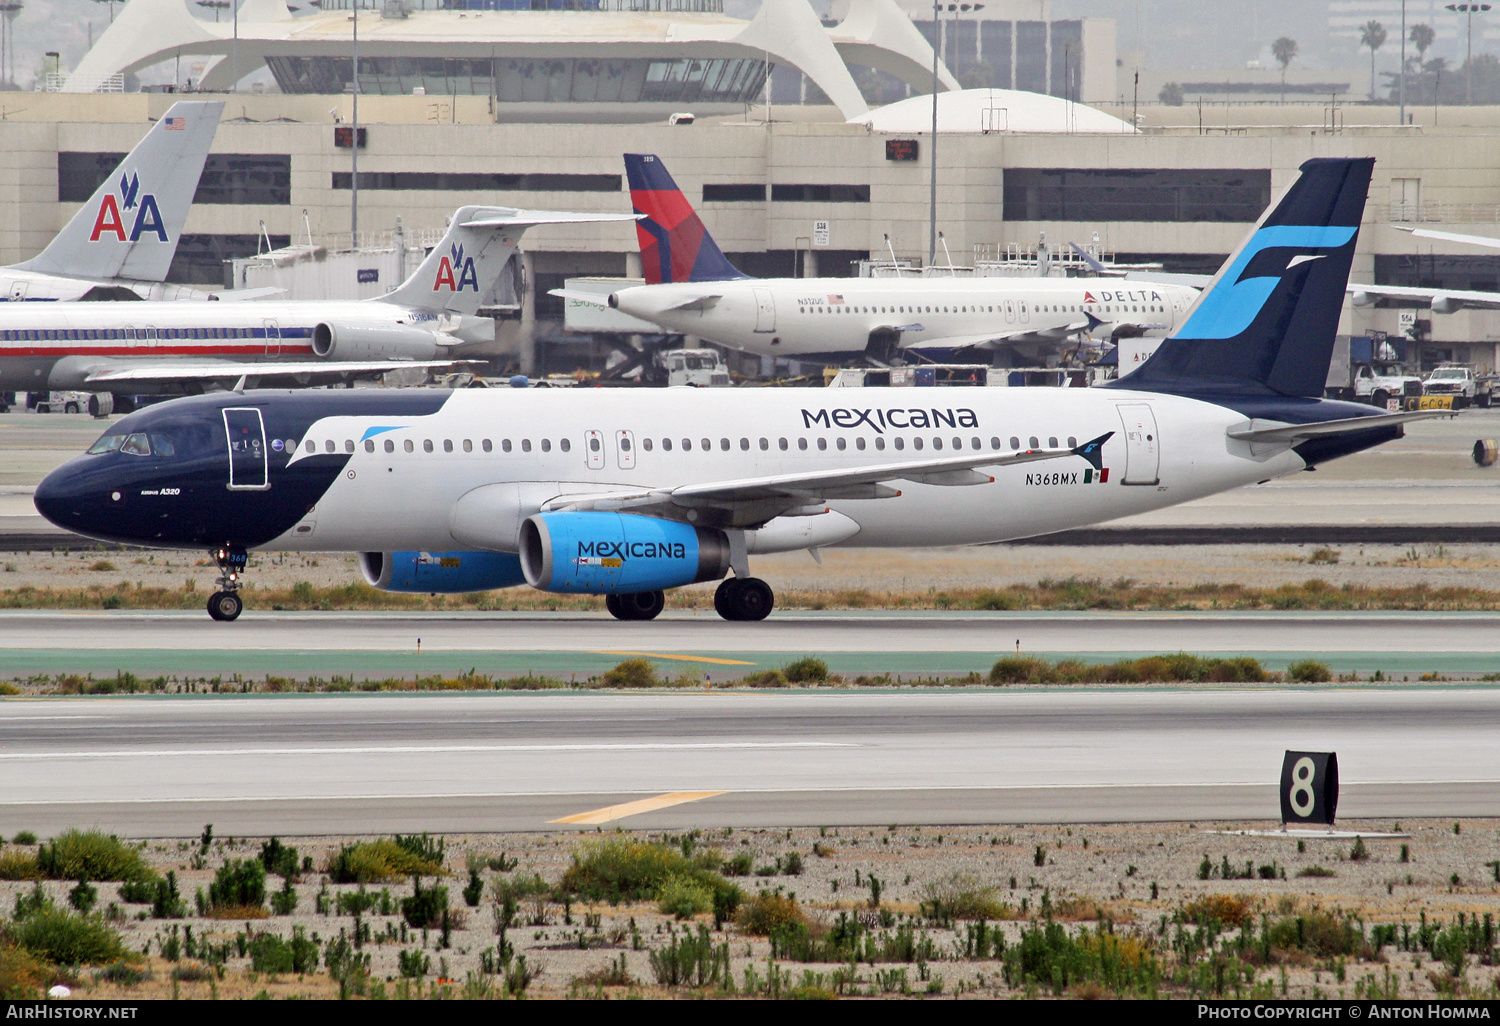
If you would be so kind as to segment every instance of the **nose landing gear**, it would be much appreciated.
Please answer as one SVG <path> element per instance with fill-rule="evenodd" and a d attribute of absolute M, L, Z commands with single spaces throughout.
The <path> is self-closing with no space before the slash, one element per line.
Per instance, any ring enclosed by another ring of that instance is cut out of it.
<path fill-rule="evenodd" d="M 243 610 L 243 602 L 238 593 L 241 586 L 240 579 L 244 572 L 249 556 L 244 548 L 223 546 L 210 553 L 215 560 L 220 572 L 217 582 L 220 590 L 211 595 L 207 603 L 207 610 L 211 618 L 217 621 L 234 621 Z"/>

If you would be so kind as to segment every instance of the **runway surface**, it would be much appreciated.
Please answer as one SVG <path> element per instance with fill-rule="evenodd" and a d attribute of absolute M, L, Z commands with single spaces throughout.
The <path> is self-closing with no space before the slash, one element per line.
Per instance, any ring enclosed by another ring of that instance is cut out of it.
<path fill-rule="evenodd" d="M 234 624 L 215 623 L 200 611 L 0 612 L 0 674 L 13 677 L 34 673 L 112 674 L 121 668 L 141 675 L 351 675 L 360 678 L 418 674 L 454 674 L 471 668 L 494 675 L 598 673 L 630 655 L 645 653 L 664 665 L 733 677 L 810 653 L 825 659 L 836 672 L 857 674 L 986 672 L 997 656 L 1016 652 L 1053 658 L 1082 656 L 1098 661 L 1161 652 L 1252 655 L 1274 669 L 1308 656 L 1326 661 L 1337 672 L 1480 675 L 1500 671 L 1500 613 L 1338 612 L 778 612 L 759 624 L 727 623 L 710 612 L 668 614 L 648 623 L 621 623 L 602 613 L 396 613 L 278 612 L 250 609 Z"/>
<path fill-rule="evenodd" d="M 94 699 L 0 702 L 0 833 L 92 825 L 133 836 L 195 836 L 210 821 L 219 835 L 372 832 L 397 830 L 482 831 L 531 830 L 568 817 L 579 826 L 683 827 L 1275 819 L 1276 781 L 1285 748 L 1338 751 L 1343 782 L 1342 818 L 1500 815 L 1500 691 L 1478 688 L 1433 689 L 1256 691 L 1110 690 L 779 694 L 591 694 L 379 695 Z M 637 815 L 596 811 L 657 796 Z"/>

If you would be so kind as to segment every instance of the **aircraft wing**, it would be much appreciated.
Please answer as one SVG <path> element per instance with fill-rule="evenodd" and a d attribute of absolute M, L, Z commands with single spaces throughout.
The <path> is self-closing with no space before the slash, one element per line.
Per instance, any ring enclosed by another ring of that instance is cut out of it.
<path fill-rule="evenodd" d="M 578 224 L 604 222 L 635 222 L 645 215 L 635 214 L 597 214 L 576 212 L 515 209 L 506 214 L 493 214 L 462 223 L 464 228 L 523 228 L 551 224 Z"/>
<path fill-rule="evenodd" d="M 1102 446 L 1114 433 L 1109 432 L 1074 448 L 1038 449 L 925 459 L 846 469 L 764 476 L 665 488 L 559 497 L 546 504 L 546 510 L 623 510 L 681 520 L 689 510 L 705 512 L 709 515 L 694 522 L 731 527 L 754 527 L 784 513 L 815 507 L 831 499 L 873 499 L 895 497 L 902 493 L 886 483 L 903 480 L 932 485 L 957 486 L 992 483 L 995 479 L 978 468 L 1013 465 L 1078 456 L 1086 460 L 1097 473 L 1102 466 Z"/>
<path fill-rule="evenodd" d="M 259 287 L 255 288 L 231 289 L 210 293 L 209 298 L 216 301 L 229 302 L 253 301 L 286 294 L 287 290 L 279 287 Z"/>
<path fill-rule="evenodd" d="M 1447 241 L 1490 248 L 1500 248 L 1500 238 L 1488 237 L 1395 225 L 1390 225 L 1396 230 L 1406 232 L 1418 237 L 1427 238 L 1442 241 Z"/>
<path fill-rule="evenodd" d="M 1435 313 L 1444 314 L 1452 313 L 1464 308 L 1489 309 L 1500 309 L 1500 292 L 1473 291 L 1432 288 L 1373 285 L 1349 283 L 1347 290 L 1355 306 L 1368 306 L 1382 298 L 1415 300 L 1427 303 Z"/>
<path fill-rule="evenodd" d="M 705 294 L 668 307 L 663 307 L 657 312 L 682 311 L 703 311 L 711 308 L 723 298 L 722 294 Z M 549 290 L 549 295 L 602 307 L 608 307 L 608 295 L 582 292 L 577 290 L 561 289 Z M 649 320 L 644 313 L 629 315 Z"/>
<path fill-rule="evenodd" d="M 925 348 L 958 348 L 980 346 L 1013 340 L 1035 334 L 1030 328 L 1015 331 L 923 338 L 909 341 L 903 340 L 902 348 L 919 350 Z"/>
<path fill-rule="evenodd" d="M 396 370 L 452 368 L 470 361 L 370 361 L 244 362 L 222 361 L 178 362 L 141 362 L 126 363 L 105 362 L 95 366 L 84 380 L 86 390 L 91 386 L 114 386 L 132 384 L 199 382 L 235 382 L 245 378 L 259 388 L 271 381 L 285 381 L 294 386 L 332 383 Z"/>
<path fill-rule="evenodd" d="M 561 288 L 549 290 L 547 294 L 567 300 L 585 303 L 595 306 L 608 307 L 608 295 Z"/>

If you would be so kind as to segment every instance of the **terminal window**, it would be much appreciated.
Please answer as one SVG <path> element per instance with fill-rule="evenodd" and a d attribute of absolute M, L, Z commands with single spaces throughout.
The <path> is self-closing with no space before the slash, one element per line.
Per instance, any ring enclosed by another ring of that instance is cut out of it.
<path fill-rule="evenodd" d="M 176 284 L 232 287 L 232 268 L 228 262 L 236 258 L 253 256 L 265 247 L 266 237 L 255 234 L 182 234 L 167 276 L 167 281 Z M 271 234 L 268 240 L 272 249 L 290 246 L 290 236 Z"/>
<path fill-rule="evenodd" d="M 1017 221 L 1255 222 L 1270 202 L 1270 170 L 1251 169 L 1073 169 L 1013 168 L 1003 171 L 1003 218 Z"/>
<path fill-rule="evenodd" d="M 802 184 L 773 184 L 771 188 L 771 199 L 777 202 L 837 202 L 870 203 L 870 185 Z"/>
<path fill-rule="evenodd" d="M 762 184 L 704 184 L 702 192 L 703 202 L 764 202 L 766 198 L 766 186 Z"/>
<path fill-rule="evenodd" d="M 400 191 L 480 191 L 621 192 L 621 176 L 616 174 L 587 174 L 428 172 L 359 172 L 360 189 Z M 332 172 L 332 189 L 351 189 L 352 172 Z"/>
<path fill-rule="evenodd" d="M 195 204 L 229 204 L 290 205 L 290 156 L 286 154 L 231 154 L 215 153 L 208 155 L 194 198 Z M 85 202 L 103 182 L 108 179 L 126 155 L 117 153 L 78 152 L 58 152 L 58 202 Z"/>

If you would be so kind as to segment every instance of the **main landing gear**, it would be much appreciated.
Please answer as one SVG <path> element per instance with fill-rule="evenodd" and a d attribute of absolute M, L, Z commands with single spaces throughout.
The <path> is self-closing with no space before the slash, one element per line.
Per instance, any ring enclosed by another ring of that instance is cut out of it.
<path fill-rule="evenodd" d="M 727 621 L 757 621 L 765 619 L 774 608 L 774 595 L 770 586 L 759 578 L 734 576 L 724 580 L 715 592 L 714 603 L 716 612 Z"/>
<path fill-rule="evenodd" d="M 207 610 L 211 618 L 217 621 L 233 621 L 243 612 L 243 602 L 238 593 L 241 586 L 240 579 L 246 567 L 248 555 L 243 548 L 224 546 L 211 552 L 221 573 L 217 581 L 219 588 L 207 601 Z"/>
<path fill-rule="evenodd" d="M 605 603 L 608 610 L 616 619 L 628 621 L 633 620 L 652 620 L 664 610 L 665 600 L 664 592 L 660 590 L 646 592 L 629 594 L 610 594 L 606 596 Z"/>

